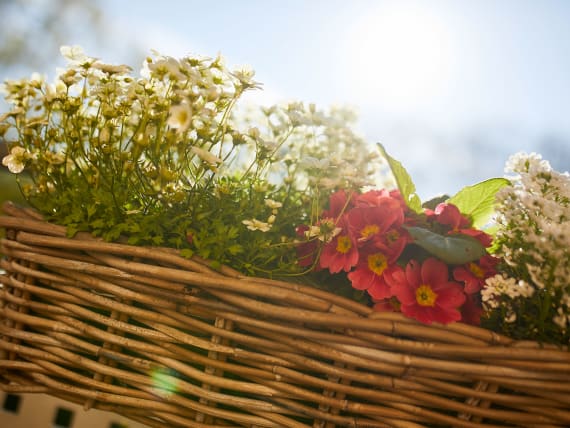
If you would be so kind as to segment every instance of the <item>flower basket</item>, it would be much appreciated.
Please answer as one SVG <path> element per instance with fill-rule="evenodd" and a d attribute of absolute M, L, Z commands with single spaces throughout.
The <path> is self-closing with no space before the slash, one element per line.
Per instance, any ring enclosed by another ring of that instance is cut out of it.
<path fill-rule="evenodd" d="M 180 257 L 176 251 L 105 242 L 82 232 L 68 239 L 65 228 L 45 222 L 35 212 L 7 204 L 0 225 L 6 232 L 2 244 L 4 274 L 0 297 L 0 383 L 4 391 L 45 393 L 89 407 L 112 411 L 153 427 L 335 427 L 501 426 L 560 427 L 570 426 L 570 353 L 565 349 L 513 340 L 484 329 L 459 323 L 447 325 L 423 325 L 400 314 L 375 312 L 369 307 L 313 287 L 272 280 L 246 277 L 228 268 L 213 270 L 204 261 Z"/>

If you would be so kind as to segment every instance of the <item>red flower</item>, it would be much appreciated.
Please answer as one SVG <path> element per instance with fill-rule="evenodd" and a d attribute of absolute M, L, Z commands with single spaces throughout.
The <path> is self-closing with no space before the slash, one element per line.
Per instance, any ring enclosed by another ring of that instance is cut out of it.
<path fill-rule="evenodd" d="M 334 193 L 329 197 L 329 209 L 324 211 L 321 216 L 321 218 L 328 218 L 337 219 L 345 212 L 354 206 L 353 202 L 354 196 L 352 193 L 349 198 L 345 191 L 341 189 Z"/>
<path fill-rule="evenodd" d="M 397 272 L 402 271 L 401 267 L 395 264 L 385 269 L 381 278 L 379 281 L 375 281 L 367 290 L 368 293 L 372 298 L 375 302 L 386 298 L 394 296 L 393 292 L 387 279 L 390 278 Z M 394 298 L 394 300 L 398 300 Z"/>
<path fill-rule="evenodd" d="M 417 261 L 411 260 L 404 270 L 395 271 L 390 275 L 386 275 L 385 278 L 393 293 L 401 303 L 401 311 L 406 315 L 426 324 L 437 322 L 444 324 L 460 320 L 461 316 L 459 309 L 466 299 L 461 286 L 457 283 L 449 280 L 449 274 L 447 265 L 436 258 L 429 258 L 420 265 Z"/>
<path fill-rule="evenodd" d="M 461 322 L 468 324 L 475 325 L 479 325 L 481 320 L 481 316 L 483 312 L 479 294 L 467 294 L 465 302 L 461 308 Z"/>
<path fill-rule="evenodd" d="M 408 243 L 412 242 L 411 237 L 405 229 L 398 227 L 391 228 L 381 235 L 374 241 L 373 245 L 391 258 L 396 259 L 400 256 Z"/>
<path fill-rule="evenodd" d="M 436 206 L 434 211 L 435 219 L 438 223 L 450 226 L 452 231 L 458 231 L 459 229 L 468 228 L 470 225 L 470 221 L 460 213 L 459 209 L 455 205 L 447 203 L 441 203 Z"/>
<path fill-rule="evenodd" d="M 341 228 L 341 232 L 328 243 L 324 246 L 319 260 L 321 268 L 328 268 L 331 273 L 337 273 L 343 270 L 347 272 L 357 264 L 359 256 L 355 238 L 351 233 L 348 224 L 347 219 L 345 214 L 336 225 Z"/>
<path fill-rule="evenodd" d="M 474 262 L 471 262 L 461 266 L 456 267 L 453 271 L 453 276 L 455 280 L 464 283 L 464 289 L 467 294 L 475 293 L 482 289 L 486 279 L 496 274 L 496 266 L 498 263 L 499 259 L 490 255 L 485 255 L 479 259 L 478 263 Z"/>
<path fill-rule="evenodd" d="M 404 221 L 404 217 L 407 207 L 400 194 L 399 191 L 388 191 L 384 189 L 382 190 L 371 190 L 363 194 L 359 195 L 355 198 L 355 206 L 360 207 L 382 207 L 385 212 L 391 212 L 397 214 L 397 222 L 400 226 Z"/>
<path fill-rule="evenodd" d="M 396 262 L 396 257 L 388 258 L 386 254 L 373 248 L 368 251 L 361 253 L 358 264 L 356 266 L 355 270 L 351 272 L 347 275 L 353 287 L 360 290 L 368 290 L 369 294 L 373 293 L 373 297 L 377 299 L 381 299 L 392 296 L 389 286 L 386 283 L 383 277 L 384 273 Z"/>
<path fill-rule="evenodd" d="M 395 223 L 401 224 L 403 218 L 403 214 L 399 209 L 391 210 L 384 206 L 373 206 L 369 207 L 355 207 L 347 214 L 350 227 L 357 240 L 359 247 L 361 247 L 369 241 L 374 241 L 379 240 L 384 233 Z"/>
<path fill-rule="evenodd" d="M 466 217 L 461 214 L 459 210 L 454 204 L 442 203 L 438 205 L 433 213 L 428 215 L 436 220 L 440 224 L 449 226 L 451 230 L 447 232 L 450 234 L 455 233 L 459 233 L 470 236 L 476 239 L 485 247 L 489 247 L 492 242 L 492 237 L 488 234 L 480 230 L 476 229 L 470 227 L 471 223 Z"/>

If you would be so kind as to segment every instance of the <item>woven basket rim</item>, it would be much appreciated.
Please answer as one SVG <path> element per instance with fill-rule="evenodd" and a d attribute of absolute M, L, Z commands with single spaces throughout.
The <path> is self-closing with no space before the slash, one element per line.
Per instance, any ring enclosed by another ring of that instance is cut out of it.
<path fill-rule="evenodd" d="M 567 348 L 530 341 L 518 341 L 476 326 L 464 324 L 422 324 L 399 313 L 379 312 L 359 303 L 312 286 L 258 277 L 248 277 L 226 266 L 215 270 L 205 259 L 184 257 L 171 248 L 137 247 L 120 242 L 106 242 L 82 231 L 70 239 L 65 228 L 45 221 L 35 211 L 7 203 L 0 224 L 9 234 L 0 241 L 5 257 L 0 264 L 8 273 L 0 279 L 5 288 L 0 290 L 0 387 L 6 391 L 44 392 L 88 406 L 111 410 L 152 426 L 227 426 L 228 421 L 241 426 L 307 426 L 305 420 L 310 417 L 317 426 L 413 427 L 436 424 L 469 427 L 518 425 L 570 426 L 570 353 Z M 179 379 L 168 374 L 171 369 L 180 374 L 181 392 L 156 390 L 142 373 L 155 367 L 167 372 L 164 379 Z M 149 416 L 142 413 L 137 403 L 145 403 Z M 200 390 L 197 401 L 188 398 Z M 235 411 L 241 405 L 244 413 Z"/>

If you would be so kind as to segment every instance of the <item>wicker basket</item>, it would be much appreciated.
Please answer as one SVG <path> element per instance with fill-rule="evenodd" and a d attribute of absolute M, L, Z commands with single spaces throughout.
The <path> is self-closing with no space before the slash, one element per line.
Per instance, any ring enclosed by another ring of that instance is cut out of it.
<path fill-rule="evenodd" d="M 438 426 L 469 427 L 493 426 L 570 427 L 570 351 L 541 347 L 536 343 L 516 342 L 486 330 L 461 324 L 427 326 L 393 313 L 374 313 L 370 308 L 314 288 L 272 280 L 244 277 L 229 269 L 214 271 L 201 261 L 184 259 L 169 249 L 144 248 L 100 241 L 86 234 L 66 239 L 65 228 L 47 223 L 31 211 L 7 205 L 0 226 L 7 230 L 2 245 L 4 275 L 0 297 L 0 385 L 5 391 L 45 393 L 94 408 L 112 411 L 153 427 L 399 427 Z"/>

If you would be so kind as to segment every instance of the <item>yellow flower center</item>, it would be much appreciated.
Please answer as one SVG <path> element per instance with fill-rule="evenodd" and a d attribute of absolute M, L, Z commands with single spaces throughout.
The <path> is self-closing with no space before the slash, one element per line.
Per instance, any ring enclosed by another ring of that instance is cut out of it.
<path fill-rule="evenodd" d="M 379 232 L 379 226 L 375 224 L 370 224 L 372 225 L 367 225 L 361 230 L 360 234 L 362 239 L 367 239 L 376 234 Z"/>
<path fill-rule="evenodd" d="M 352 245 L 351 241 L 348 235 L 346 235 L 338 237 L 336 250 L 340 253 L 345 254 L 351 249 Z"/>
<path fill-rule="evenodd" d="M 389 230 L 385 235 L 386 239 L 389 243 L 393 243 L 397 241 L 398 240 L 400 236 L 397 230 Z"/>
<path fill-rule="evenodd" d="M 420 306 L 434 306 L 438 295 L 434 292 L 430 286 L 426 284 L 423 284 L 417 288 L 416 293 L 416 300 Z"/>
<path fill-rule="evenodd" d="M 367 260 L 368 264 L 368 268 L 377 275 L 381 275 L 388 265 L 386 257 L 381 253 L 376 253 L 368 256 Z"/>
<path fill-rule="evenodd" d="M 480 266 L 479 266 L 475 263 L 471 262 L 468 266 L 469 270 L 471 271 L 473 275 L 479 279 L 481 279 L 484 277 L 484 273 Z"/>

